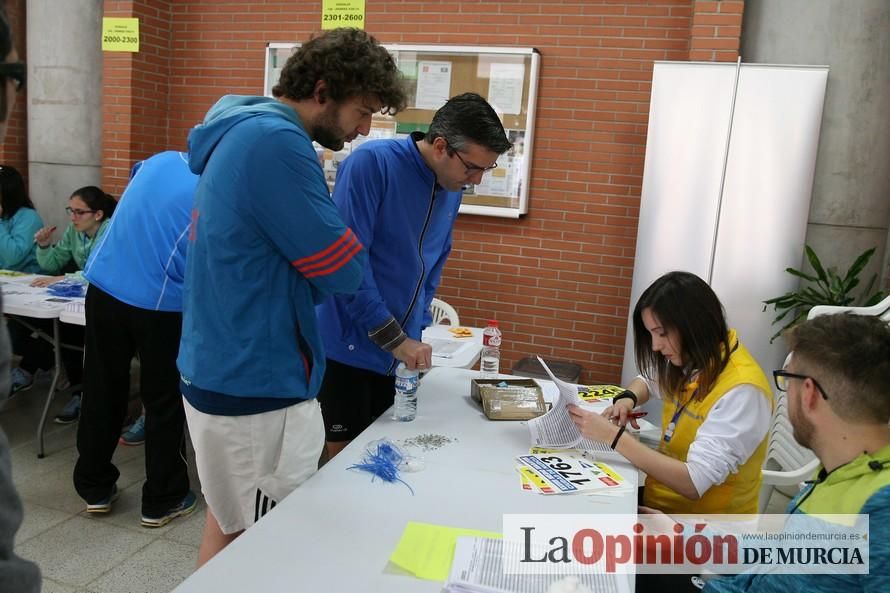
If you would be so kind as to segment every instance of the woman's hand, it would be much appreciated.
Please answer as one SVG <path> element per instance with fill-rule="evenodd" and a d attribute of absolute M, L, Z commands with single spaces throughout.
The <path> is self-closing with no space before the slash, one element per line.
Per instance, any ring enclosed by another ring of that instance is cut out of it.
<path fill-rule="evenodd" d="M 48 277 L 43 277 L 35 279 L 31 284 L 32 287 L 46 287 L 50 285 L 54 284 L 60 281 L 64 280 L 65 276 L 50 276 Z"/>
<path fill-rule="evenodd" d="M 56 229 L 56 225 L 51 227 L 44 227 L 37 231 L 34 236 L 34 240 L 37 245 L 41 247 L 45 247 L 49 246 L 51 237 Z"/>
<path fill-rule="evenodd" d="M 594 412 L 582 409 L 581 407 L 574 405 L 568 405 L 567 409 L 573 421 L 576 425 L 583 436 L 592 440 L 608 443 L 613 441 L 617 433 L 617 424 L 608 420 L 603 416 Z"/>
<path fill-rule="evenodd" d="M 624 398 L 605 409 L 602 413 L 603 417 L 610 421 L 615 420 L 618 426 L 624 426 L 629 420 L 631 426 L 635 429 L 640 429 L 639 425 L 636 420 L 631 415 L 634 405 L 633 399 L 628 398 Z"/>

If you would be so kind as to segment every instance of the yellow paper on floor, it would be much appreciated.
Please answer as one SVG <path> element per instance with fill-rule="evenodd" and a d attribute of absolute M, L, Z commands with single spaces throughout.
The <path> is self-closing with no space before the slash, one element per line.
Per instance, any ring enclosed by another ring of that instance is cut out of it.
<path fill-rule="evenodd" d="M 502 533 L 450 527 L 409 521 L 396 548 L 389 560 L 419 578 L 437 581 L 445 581 L 448 577 L 453 558 L 457 537 L 468 536 L 501 539 Z"/>

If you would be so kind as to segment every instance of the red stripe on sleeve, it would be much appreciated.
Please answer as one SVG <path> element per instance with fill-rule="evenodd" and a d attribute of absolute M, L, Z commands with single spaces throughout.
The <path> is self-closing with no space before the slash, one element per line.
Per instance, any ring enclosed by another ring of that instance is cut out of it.
<path fill-rule="evenodd" d="M 307 278 L 334 273 L 351 260 L 356 253 L 360 252 L 363 246 L 360 242 L 356 241 L 355 245 L 337 262 L 334 263 L 327 268 L 311 272 L 303 275 Z"/>
<path fill-rule="evenodd" d="M 301 258 L 292 262 L 292 266 L 299 268 L 313 263 L 328 256 L 332 252 L 339 248 L 342 244 L 356 239 L 354 233 L 348 226 L 342 236 L 336 241 L 323 250 L 312 255 Z"/>

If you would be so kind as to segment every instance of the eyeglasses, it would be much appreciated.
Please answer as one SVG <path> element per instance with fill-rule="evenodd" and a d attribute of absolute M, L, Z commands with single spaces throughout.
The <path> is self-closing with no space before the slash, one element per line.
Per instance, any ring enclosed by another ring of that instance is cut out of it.
<path fill-rule="evenodd" d="M 0 76 L 7 77 L 13 80 L 15 84 L 16 91 L 20 91 L 25 87 L 26 81 L 26 68 L 23 62 L 5 62 L 0 64 Z"/>
<path fill-rule="evenodd" d="M 91 213 L 95 213 L 97 210 L 91 210 L 79 209 L 68 207 L 66 207 L 65 210 L 68 215 L 73 215 L 77 217 L 81 217 L 85 214 Z"/>
<path fill-rule="evenodd" d="M 774 370 L 773 373 L 775 385 L 781 392 L 787 392 L 788 384 L 787 379 L 799 379 L 803 380 L 808 379 L 812 380 L 815 385 L 824 399 L 828 401 L 828 397 L 825 391 L 815 378 L 808 375 L 797 374 L 783 370 Z"/>
<path fill-rule="evenodd" d="M 485 172 L 497 168 L 498 163 L 496 162 L 487 167 L 482 167 L 466 161 L 461 157 L 460 153 L 447 144 L 447 149 L 450 155 L 456 156 L 464 166 L 466 170 L 466 174 L 469 175 L 475 174 L 479 172 Z"/>

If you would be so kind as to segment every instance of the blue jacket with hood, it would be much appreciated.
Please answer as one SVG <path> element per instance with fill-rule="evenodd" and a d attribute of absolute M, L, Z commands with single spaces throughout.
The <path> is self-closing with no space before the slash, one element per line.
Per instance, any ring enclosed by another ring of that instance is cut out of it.
<path fill-rule="evenodd" d="M 394 318 L 408 337 L 419 341 L 422 329 L 431 322 L 429 307 L 452 247 L 452 231 L 463 193 L 445 190 L 437 184 L 435 174 L 425 163 L 416 144 L 424 135 L 416 132 L 406 139 L 369 141 L 347 157 L 339 167 L 333 197 L 346 221 L 369 251 L 369 264 L 359 289 L 355 294 L 334 296 L 317 308 L 328 357 L 344 364 L 383 374 L 393 374 L 397 362 L 391 354 L 373 342 L 368 335 Z"/>
<path fill-rule="evenodd" d="M 186 253 L 193 198 L 198 178 L 188 169 L 188 154 L 174 151 L 164 151 L 134 165 L 131 178 L 109 223 L 108 228 L 94 248 L 84 270 L 84 275 L 89 282 L 120 301 L 141 309 L 169 312 L 181 312 Z"/>
<path fill-rule="evenodd" d="M 330 197 L 312 142 L 295 110 L 277 100 L 260 97 L 228 96 L 221 98 L 189 136 L 190 169 L 200 177 L 195 195 L 185 280 L 183 330 L 178 361 L 184 396 L 194 408 L 212 415 L 243 415 L 283 408 L 316 396 L 324 373 L 325 359 L 314 312 L 315 303 L 329 294 L 356 290 L 367 258 L 360 242 L 344 223 Z"/>

